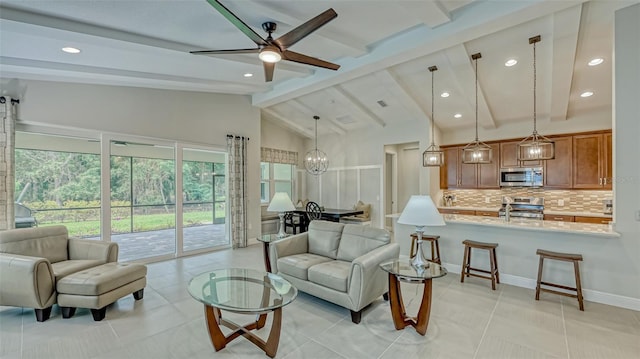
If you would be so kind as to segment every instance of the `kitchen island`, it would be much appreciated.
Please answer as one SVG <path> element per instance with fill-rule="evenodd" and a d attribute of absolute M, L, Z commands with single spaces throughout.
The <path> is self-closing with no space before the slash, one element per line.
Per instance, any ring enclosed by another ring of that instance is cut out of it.
<path fill-rule="evenodd" d="M 615 258 L 614 250 L 616 246 L 610 244 L 620 237 L 612 225 L 535 220 L 531 219 L 513 219 L 507 223 L 503 218 L 447 214 L 443 215 L 446 225 L 439 227 L 425 227 L 425 235 L 440 235 L 439 241 L 442 264 L 452 273 L 460 273 L 464 250 L 463 240 L 498 243 L 497 257 L 501 283 L 535 289 L 538 264 L 537 248 L 551 251 L 583 254 L 584 260 L 581 265 L 585 300 L 626 307 L 634 306 L 624 298 L 611 293 L 617 265 L 621 261 L 636 260 L 631 258 Z M 401 254 L 409 255 L 411 242 L 410 235 L 415 231 L 415 227 L 396 223 L 400 214 L 392 214 L 394 239 L 401 246 Z M 574 278 L 573 267 L 562 263 L 551 263 L 545 266 L 545 272 L 558 283 L 569 285 L 573 284 Z M 489 268 L 489 257 L 479 253 L 473 257 L 474 266 L 481 268 Z M 482 281 L 476 281 L 472 279 L 468 285 L 487 285 Z"/>

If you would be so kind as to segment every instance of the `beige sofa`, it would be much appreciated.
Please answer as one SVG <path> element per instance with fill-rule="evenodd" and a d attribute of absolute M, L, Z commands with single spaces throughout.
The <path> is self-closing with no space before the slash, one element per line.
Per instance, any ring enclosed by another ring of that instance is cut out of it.
<path fill-rule="evenodd" d="M 269 255 L 272 271 L 280 275 L 302 291 L 351 310 L 352 321 L 356 324 L 360 322 L 362 310 L 377 298 L 388 293 L 388 282 L 386 273 L 379 268 L 379 263 L 398 258 L 400 249 L 398 243 L 390 243 L 390 235 L 386 230 L 358 225 L 323 221 L 311 221 L 308 232 L 287 237 L 271 243 Z"/>
<path fill-rule="evenodd" d="M 34 308 L 37 320 L 41 322 L 49 318 L 52 306 L 57 300 L 56 284 L 61 278 L 86 269 L 96 267 L 106 263 L 117 261 L 118 253 L 118 244 L 94 240 L 69 239 L 66 227 L 62 226 L 47 227 L 29 228 L 0 231 L 0 305 Z"/>

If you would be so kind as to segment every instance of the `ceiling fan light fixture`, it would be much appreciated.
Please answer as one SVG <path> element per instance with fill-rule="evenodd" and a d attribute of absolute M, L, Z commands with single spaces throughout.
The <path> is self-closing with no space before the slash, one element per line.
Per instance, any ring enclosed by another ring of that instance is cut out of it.
<path fill-rule="evenodd" d="M 438 70 L 437 66 L 431 66 L 427 69 L 431 72 L 431 115 L 430 119 L 431 123 L 431 143 L 429 147 L 423 152 L 423 167 L 438 167 L 444 165 L 444 152 L 435 144 L 434 139 L 434 125 L 435 121 L 434 114 L 434 72 Z"/>
<path fill-rule="evenodd" d="M 492 162 L 492 148 L 488 145 L 479 141 L 478 136 L 478 79 L 477 60 L 482 57 L 480 52 L 471 56 L 474 61 L 475 69 L 475 140 L 464 147 L 463 152 L 462 162 L 466 164 L 487 164 Z"/>
<path fill-rule="evenodd" d="M 517 147 L 517 158 L 519 161 L 536 160 L 549 160 L 555 158 L 555 146 L 554 142 L 543 136 L 538 134 L 536 126 L 537 113 L 536 110 L 536 89 L 537 91 L 536 80 L 537 75 L 536 66 L 536 43 L 541 41 L 541 36 L 539 35 L 529 38 L 529 44 L 533 44 L 533 124 L 534 126 L 532 135 L 529 136 L 520 142 Z"/>
<path fill-rule="evenodd" d="M 260 60 L 261 60 L 268 63 L 275 63 L 279 62 L 282 58 L 281 54 L 279 49 L 274 46 L 266 46 L 260 51 L 259 56 Z"/>

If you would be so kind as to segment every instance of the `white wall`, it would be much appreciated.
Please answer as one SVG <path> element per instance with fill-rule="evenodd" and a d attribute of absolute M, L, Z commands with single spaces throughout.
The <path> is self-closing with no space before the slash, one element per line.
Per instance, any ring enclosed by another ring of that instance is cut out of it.
<path fill-rule="evenodd" d="M 283 150 L 298 152 L 298 168 L 304 168 L 303 161 L 304 154 L 306 153 L 305 146 L 305 142 L 307 138 L 302 136 L 297 133 L 263 118 L 261 121 L 261 147 L 273 148 Z"/>
<path fill-rule="evenodd" d="M 131 136 L 140 136 L 182 142 L 188 144 L 200 144 L 219 149 L 226 149 L 226 134 L 242 135 L 250 138 L 248 150 L 248 167 L 249 195 L 247 199 L 249 207 L 248 222 L 251 226 L 248 232 L 250 238 L 258 237 L 260 230 L 259 162 L 260 156 L 260 119 L 259 110 L 251 106 L 250 98 L 246 96 L 109 86 L 36 81 L 21 81 L 27 88 L 19 106 L 18 125 L 22 128 L 36 128 L 40 126 L 47 128 L 59 128 L 83 130 L 96 133 L 107 132 Z"/>

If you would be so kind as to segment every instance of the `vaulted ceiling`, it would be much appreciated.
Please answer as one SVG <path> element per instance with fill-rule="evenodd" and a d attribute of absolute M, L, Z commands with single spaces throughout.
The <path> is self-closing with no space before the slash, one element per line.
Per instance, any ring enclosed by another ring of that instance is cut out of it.
<path fill-rule="evenodd" d="M 277 63 L 273 82 L 265 82 L 262 65 L 256 54 L 198 56 L 188 53 L 193 50 L 246 48 L 255 47 L 253 42 L 204 0 L 72 1 L 28 1 L 0 0 L 0 75 L 5 83 L 13 78 L 116 85 L 251 95 L 253 105 L 261 108 L 263 118 L 277 122 L 307 137 L 313 137 L 314 115 L 320 116 L 319 133 L 343 133 L 366 126 L 382 127 L 402 121 L 428 119 L 432 116 L 430 65 L 439 67 L 434 73 L 435 123 L 444 132 L 475 125 L 475 70 L 471 55 L 480 52 L 483 56 L 478 61 L 478 122 L 483 128 L 498 128 L 505 124 L 531 121 L 533 109 L 533 47 L 527 39 L 541 34 L 541 42 L 537 43 L 537 113 L 540 120 L 562 121 L 577 114 L 612 107 L 612 48 L 614 11 L 639 2 L 611 0 L 578 1 L 536 0 L 506 1 L 460 0 L 373 0 L 312 0 L 219 0 L 258 34 L 266 36 L 260 25 L 269 20 L 277 23 L 276 38 L 331 7 L 339 16 L 294 45 L 291 50 L 339 64 L 341 69 L 335 71 L 284 61 Z M 60 51 L 67 45 L 82 50 L 78 55 Z M 605 61 L 597 66 L 587 66 L 592 58 L 601 58 Z M 519 62 L 513 67 L 504 66 L 509 58 Z M 593 96 L 586 98 L 579 96 L 586 91 L 594 92 Z"/>

